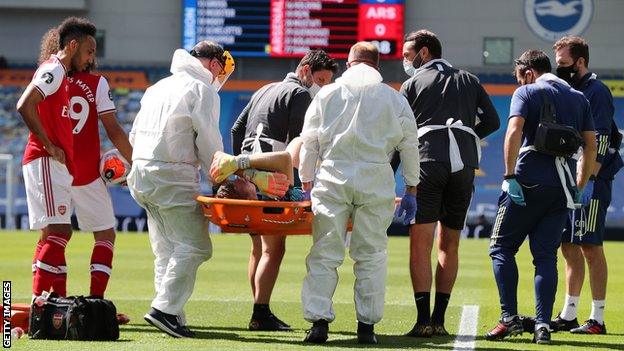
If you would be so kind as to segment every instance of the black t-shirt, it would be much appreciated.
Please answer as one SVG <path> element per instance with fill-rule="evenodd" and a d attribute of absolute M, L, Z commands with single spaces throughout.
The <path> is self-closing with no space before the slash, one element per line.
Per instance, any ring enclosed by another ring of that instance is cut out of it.
<path fill-rule="evenodd" d="M 415 116 L 418 128 L 429 125 L 445 125 L 447 120 L 452 117 L 453 121 L 461 120 L 464 126 L 472 128 L 479 138 L 483 138 L 497 130 L 500 126 L 500 121 L 497 113 L 489 97 L 476 76 L 466 71 L 455 69 L 446 60 L 437 59 L 428 62 L 416 72 L 412 78 L 403 83 L 401 91 L 410 104 Z M 435 161 L 449 163 L 449 138 L 447 129 L 433 130 L 419 138 L 420 146 L 420 162 Z M 478 155 L 474 136 L 464 131 L 452 129 L 460 151 L 463 163 L 468 167 L 478 168 Z"/>
<path fill-rule="evenodd" d="M 311 95 L 295 74 L 289 73 L 283 81 L 268 84 L 259 89 L 252 97 L 250 101 L 239 116 L 231 130 L 233 153 L 236 155 L 240 154 L 245 139 L 255 137 L 258 124 L 262 123 L 264 127 L 260 137 L 271 139 L 287 144 L 301 133 L 306 111 L 311 101 Z M 261 141 L 261 147 L 264 152 L 273 151 L 270 144 Z"/>

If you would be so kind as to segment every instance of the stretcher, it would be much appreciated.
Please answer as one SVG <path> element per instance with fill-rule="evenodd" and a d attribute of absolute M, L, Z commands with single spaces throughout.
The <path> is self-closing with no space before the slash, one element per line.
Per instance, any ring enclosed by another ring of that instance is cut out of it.
<path fill-rule="evenodd" d="M 19 303 L 12 303 L 11 306 L 11 311 L 10 322 L 12 328 L 18 327 L 22 328 L 26 332 L 28 332 L 29 324 L 29 315 L 31 307 L 29 304 Z"/>
<path fill-rule="evenodd" d="M 295 202 L 279 201 L 246 200 L 217 198 L 206 196 L 198 196 L 197 201 L 201 204 L 204 215 L 213 223 L 221 228 L 223 232 L 232 233 L 253 233 L 263 235 L 309 235 L 312 231 L 312 223 L 313 215 L 310 201 Z M 347 228 L 350 232 L 352 228 L 350 220 Z M 401 199 L 397 198 L 394 203 L 399 203 Z"/>
<path fill-rule="evenodd" d="M 311 224 L 313 216 L 310 201 L 295 202 L 279 201 L 245 200 L 217 198 L 205 196 L 198 196 L 197 200 L 201 204 L 204 215 L 214 224 L 220 226 L 224 232 L 235 233 L 252 233 L 264 235 L 302 235 L 311 234 Z"/>

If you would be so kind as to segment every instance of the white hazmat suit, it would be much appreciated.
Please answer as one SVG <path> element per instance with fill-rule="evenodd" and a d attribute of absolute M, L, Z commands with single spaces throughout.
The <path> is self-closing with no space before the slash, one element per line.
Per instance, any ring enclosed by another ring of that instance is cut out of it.
<path fill-rule="evenodd" d="M 415 186 L 419 183 L 419 157 L 417 131 L 414 115 L 406 99 L 395 90 L 382 82 L 382 78 L 377 70 L 364 64 L 357 64 L 348 69 L 335 83 L 324 87 L 315 97 L 307 111 L 301 136 L 304 142 L 299 171 L 301 182 L 315 181 L 311 196 L 314 215 L 313 226 L 313 245 L 306 260 L 307 271 L 302 290 L 302 299 L 305 319 L 310 322 L 322 319 L 332 322 L 335 317 L 332 305 L 332 298 L 338 281 L 337 268 L 344 260 L 347 219 L 352 218 L 353 227 L 349 251 L 350 257 L 355 261 L 354 268 L 355 279 L 354 293 L 357 321 L 373 325 L 382 319 L 385 295 L 387 230 L 393 218 L 395 191 L 394 174 L 389 162 L 389 155 L 397 149 L 400 153 L 406 185 Z M 317 160 L 321 164 L 315 175 Z"/>
<path fill-rule="evenodd" d="M 208 231 L 208 223 L 195 198 L 200 193 L 199 166 L 208 171 L 214 153 L 223 149 L 219 126 L 220 99 L 212 84 L 213 76 L 199 61 L 184 50 L 179 49 L 174 52 L 171 67 L 172 75 L 161 80 L 147 90 L 141 101 L 141 108 L 135 119 L 130 136 L 133 147 L 133 165 L 127 180 L 132 196 L 147 212 L 150 240 L 155 259 L 155 282 L 156 296 L 150 306 L 163 312 L 184 317 L 183 307 L 192 293 L 198 267 L 212 256 L 212 246 Z"/>

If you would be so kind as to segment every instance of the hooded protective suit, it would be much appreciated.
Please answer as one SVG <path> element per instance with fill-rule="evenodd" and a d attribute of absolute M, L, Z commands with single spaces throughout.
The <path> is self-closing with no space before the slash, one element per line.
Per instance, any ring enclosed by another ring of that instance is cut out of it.
<path fill-rule="evenodd" d="M 198 60 L 182 49 L 175 51 L 171 66 L 172 75 L 161 80 L 147 90 L 141 101 L 141 108 L 135 119 L 130 136 L 133 147 L 133 165 L 127 180 L 132 196 L 147 212 L 150 240 L 155 259 L 155 282 L 156 296 L 151 306 L 163 312 L 175 315 L 183 315 L 183 307 L 193 291 L 197 270 L 202 263 L 212 256 L 212 247 L 207 228 L 208 223 L 194 197 L 200 193 L 199 166 L 208 170 L 215 151 L 223 149 L 219 126 L 220 100 L 212 84 L 213 76 Z"/>
<path fill-rule="evenodd" d="M 389 155 L 396 150 L 400 151 L 406 185 L 415 186 L 419 183 L 419 158 L 417 128 L 412 111 L 406 99 L 395 90 L 382 82 L 382 78 L 378 71 L 364 64 L 358 64 L 351 67 L 333 84 L 323 87 L 313 100 L 306 114 L 301 136 L 304 142 L 299 171 L 302 182 L 315 181 L 312 192 L 313 226 L 313 245 L 306 260 L 307 271 L 302 290 L 302 298 L 305 320 L 312 322 L 322 319 L 332 322 L 335 317 L 332 305 L 332 297 L 338 281 L 337 268 L 344 261 L 347 218 L 352 217 L 353 225 L 349 254 L 354 261 L 355 287 L 355 303 L 358 321 L 369 324 L 376 323 L 382 319 L 385 293 L 387 229 L 393 217 L 395 190 L 394 176 Z M 321 165 L 315 174 L 317 159 Z"/>

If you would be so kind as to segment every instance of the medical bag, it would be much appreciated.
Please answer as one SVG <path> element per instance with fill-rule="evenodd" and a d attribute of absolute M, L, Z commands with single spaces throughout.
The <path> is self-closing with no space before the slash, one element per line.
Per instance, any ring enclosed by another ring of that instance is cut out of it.
<path fill-rule="evenodd" d="M 557 122 L 556 112 L 554 104 L 547 94 L 544 89 L 539 89 L 543 98 L 543 102 L 540 111 L 540 122 L 537 128 L 534 144 L 536 151 L 549 155 L 564 157 L 570 157 L 576 153 L 580 147 L 584 145 L 583 139 L 578 131 L 574 128 Z"/>
<path fill-rule="evenodd" d="M 119 329 L 116 317 L 116 306 L 109 300 L 79 296 L 61 297 L 54 292 L 45 297 L 37 298 L 33 303 L 30 313 L 30 319 L 29 336 L 34 339 L 94 340 L 117 340 L 119 336 Z"/>

